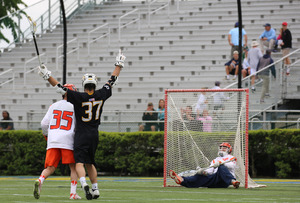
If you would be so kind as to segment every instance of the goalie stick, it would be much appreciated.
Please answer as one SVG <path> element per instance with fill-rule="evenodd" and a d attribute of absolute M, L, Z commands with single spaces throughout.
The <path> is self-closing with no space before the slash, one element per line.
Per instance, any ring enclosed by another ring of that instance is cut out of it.
<path fill-rule="evenodd" d="M 26 16 L 29 22 L 31 31 L 32 33 L 33 38 L 34 42 L 37 55 L 40 67 L 42 67 L 42 63 L 41 61 L 39 52 L 36 40 L 36 34 L 35 36 L 36 28 L 36 22 L 33 21 L 31 17 L 26 14 Z"/>
<path fill-rule="evenodd" d="M 182 174 L 181 176 L 185 176 L 183 177 L 189 176 L 193 176 L 197 174 L 201 171 L 204 171 L 208 169 L 213 168 L 212 164 L 211 166 L 205 168 L 201 168 L 197 170 L 191 170 L 179 173 L 179 175 Z M 237 161 L 237 159 L 238 158 L 234 157 L 228 160 L 223 162 L 222 165 L 226 163 L 232 162 L 233 161 Z"/>

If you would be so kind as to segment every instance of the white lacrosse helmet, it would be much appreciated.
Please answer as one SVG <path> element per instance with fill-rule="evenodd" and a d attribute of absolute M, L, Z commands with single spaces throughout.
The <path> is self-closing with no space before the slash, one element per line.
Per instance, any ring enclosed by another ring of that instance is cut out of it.
<path fill-rule="evenodd" d="M 93 85 L 97 86 L 98 81 L 96 76 L 97 75 L 88 73 L 84 75 L 82 79 L 82 84 L 83 88 L 86 84 L 95 84 Z"/>

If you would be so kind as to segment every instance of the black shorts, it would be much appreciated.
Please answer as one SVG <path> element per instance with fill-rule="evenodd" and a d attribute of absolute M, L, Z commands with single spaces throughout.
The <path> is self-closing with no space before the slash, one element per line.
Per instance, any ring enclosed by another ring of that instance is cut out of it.
<path fill-rule="evenodd" d="M 234 75 L 235 75 L 236 68 L 233 68 L 229 73 L 229 74 Z"/>
<path fill-rule="evenodd" d="M 249 76 L 250 74 L 250 69 L 246 68 L 248 69 L 244 69 L 246 70 L 246 76 Z"/>
<path fill-rule="evenodd" d="M 74 141 L 74 155 L 75 163 L 79 163 L 92 164 L 96 166 L 95 161 L 95 155 L 98 145 L 99 139 L 98 130 L 97 133 L 93 133 L 89 134 L 76 132 L 75 134 Z"/>

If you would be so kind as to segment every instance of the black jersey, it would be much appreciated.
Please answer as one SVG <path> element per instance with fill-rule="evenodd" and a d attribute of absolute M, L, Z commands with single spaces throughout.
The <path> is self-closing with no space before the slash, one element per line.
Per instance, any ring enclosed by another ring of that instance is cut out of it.
<path fill-rule="evenodd" d="M 107 100 L 112 94 L 111 88 L 112 87 L 107 84 L 105 84 L 101 89 L 97 90 L 95 90 L 94 94 L 90 95 L 88 93 L 82 92 L 78 92 L 72 91 L 68 89 L 67 94 L 67 101 L 73 104 L 74 106 L 76 121 L 76 133 L 81 132 L 87 133 L 91 132 L 92 133 L 96 131 L 98 132 L 98 127 L 100 124 L 102 111 L 105 100 Z"/>

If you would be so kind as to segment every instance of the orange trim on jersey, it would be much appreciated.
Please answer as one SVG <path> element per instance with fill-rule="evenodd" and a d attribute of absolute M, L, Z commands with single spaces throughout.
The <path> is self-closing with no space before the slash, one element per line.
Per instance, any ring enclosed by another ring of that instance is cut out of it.
<path fill-rule="evenodd" d="M 68 164 L 75 163 L 73 151 L 72 150 L 56 148 L 50 148 L 52 149 L 48 149 L 46 153 L 45 166 L 46 169 L 49 166 L 54 166 L 56 169 L 58 165 L 60 160 L 62 159 L 62 164 Z"/>

